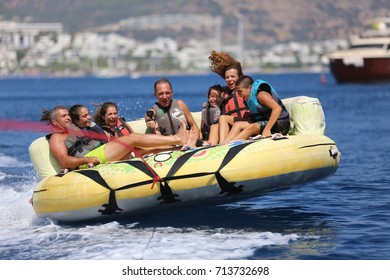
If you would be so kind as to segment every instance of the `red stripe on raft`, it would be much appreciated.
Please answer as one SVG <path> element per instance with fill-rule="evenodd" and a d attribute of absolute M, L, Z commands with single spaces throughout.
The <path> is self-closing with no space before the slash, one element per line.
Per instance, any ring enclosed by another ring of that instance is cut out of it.
<path fill-rule="evenodd" d="M 31 131 L 46 132 L 50 132 L 51 128 L 47 125 L 37 122 L 22 121 L 8 120 L 0 120 L 0 132 L 1 130 L 10 131 Z"/>

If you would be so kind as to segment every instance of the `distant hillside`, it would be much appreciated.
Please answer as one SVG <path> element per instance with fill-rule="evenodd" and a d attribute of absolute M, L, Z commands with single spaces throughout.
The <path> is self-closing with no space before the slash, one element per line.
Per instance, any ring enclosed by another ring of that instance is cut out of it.
<path fill-rule="evenodd" d="M 3 20 L 18 19 L 22 21 L 43 22 L 63 22 L 66 31 L 71 32 L 80 31 L 116 23 L 121 20 L 131 17 L 172 13 L 202 13 L 214 16 L 220 15 L 222 19 L 222 37 L 225 42 L 235 42 L 237 35 L 237 19 L 241 19 L 244 23 L 245 33 L 245 43 L 257 46 L 278 42 L 297 41 L 313 41 L 340 38 L 344 38 L 362 30 L 364 21 L 369 18 L 381 16 L 390 16 L 390 1 L 386 0 L 261 0 L 195 0 L 191 1 L 177 0 L 164 1 L 156 0 L 84 0 L 80 1 L 66 0 L 1 0 L 0 5 L 0 14 Z M 204 27 L 195 31 L 188 27 L 180 27 L 180 21 L 173 24 L 171 29 L 165 27 L 157 30 L 145 32 L 141 29 L 128 33 L 138 39 L 161 35 L 175 37 L 182 40 L 187 40 L 191 38 L 199 39 L 212 36 L 215 30 L 211 27 Z"/>

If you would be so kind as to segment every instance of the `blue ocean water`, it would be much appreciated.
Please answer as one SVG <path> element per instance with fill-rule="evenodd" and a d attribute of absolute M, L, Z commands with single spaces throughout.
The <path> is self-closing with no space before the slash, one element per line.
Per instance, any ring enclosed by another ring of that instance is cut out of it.
<path fill-rule="evenodd" d="M 326 83 L 322 84 L 318 73 L 253 74 L 253 77 L 271 82 L 282 98 L 304 95 L 320 98 L 326 117 L 326 134 L 336 142 L 342 154 L 340 167 L 333 176 L 324 180 L 280 191 L 232 204 L 160 213 L 127 220 L 121 220 L 99 224 L 59 225 L 37 217 L 28 201 L 38 180 L 28 156 L 28 146 L 36 138 L 42 136 L 44 132 L 26 131 L 1 131 L 0 154 L 0 186 L 2 202 L 0 206 L 0 260 L 99 259 L 107 260 L 124 259 L 295 259 L 311 260 L 316 259 L 338 259 L 367 260 L 390 259 L 390 166 L 388 158 L 390 151 L 390 127 L 389 122 L 390 84 L 368 84 L 337 85 L 330 75 L 326 75 Z M 92 104 L 104 101 L 118 102 L 120 113 L 128 120 L 139 118 L 154 101 L 153 84 L 157 77 L 140 77 L 139 79 L 123 78 L 16 78 L 0 79 L 0 119 L 10 119 L 18 121 L 39 121 L 42 108 L 50 108 L 56 105 L 86 104 L 92 111 Z M 192 111 L 199 111 L 209 86 L 217 83 L 224 84 L 223 80 L 215 74 L 196 76 L 168 76 L 173 85 L 175 98 L 183 99 Z"/>

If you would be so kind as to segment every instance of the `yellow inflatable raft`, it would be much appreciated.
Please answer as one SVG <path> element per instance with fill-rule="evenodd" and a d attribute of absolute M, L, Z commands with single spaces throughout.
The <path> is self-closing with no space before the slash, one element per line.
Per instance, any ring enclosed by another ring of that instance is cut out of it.
<path fill-rule="evenodd" d="M 226 203 L 260 195 L 270 191 L 326 178 L 336 172 L 340 159 L 340 154 L 334 141 L 323 135 L 325 121 L 320 103 L 317 99 L 304 97 L 283 100 L 293 117 L 293 127 L 290 135 L 281 137 L 241 141 L 237 141 L 224 145 L 202 147 L 185 151 L 170 151 L 134 159 L 103 164 L 91 168 L 72 171 L 65 174 L 58 174 L 58 166 L 49 153 L 47 141 L 42 137 L 33 142 L 30 147 L 30 155 L 34 166 L 42 179 L 35 189 L 32 196 L 33 207 L 37 215 L 58 221 L 71 222 L 95 219 L 113 219 L 126 215 L 177 207 L 193 204 L 214 203 Z M 143 120 L 130 122 L 134 130 L 140 132 L 145 129 Z M 195 117 L 199 119 L 200 114 L 196 112 Z"/>

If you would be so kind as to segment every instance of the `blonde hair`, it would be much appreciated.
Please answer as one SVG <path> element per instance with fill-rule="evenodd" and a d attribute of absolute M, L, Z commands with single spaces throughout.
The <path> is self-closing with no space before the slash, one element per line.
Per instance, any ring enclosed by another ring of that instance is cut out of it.
<path fill-rule="evenodd" d="M 228 70 L 232 69 L 236 69 L 238 73 L 238 75 L 240 78 L 243 74 L 241 66 L 241 63 L 237 61 L 231 56 L 227 53 L 223 52 L 218 52 L 214 50 L 210 53 L 209 59 L 211 62 L 210 70 L 214 72 L 221 76 L 224 80 L 225 78 L 225 72 Z"/>

